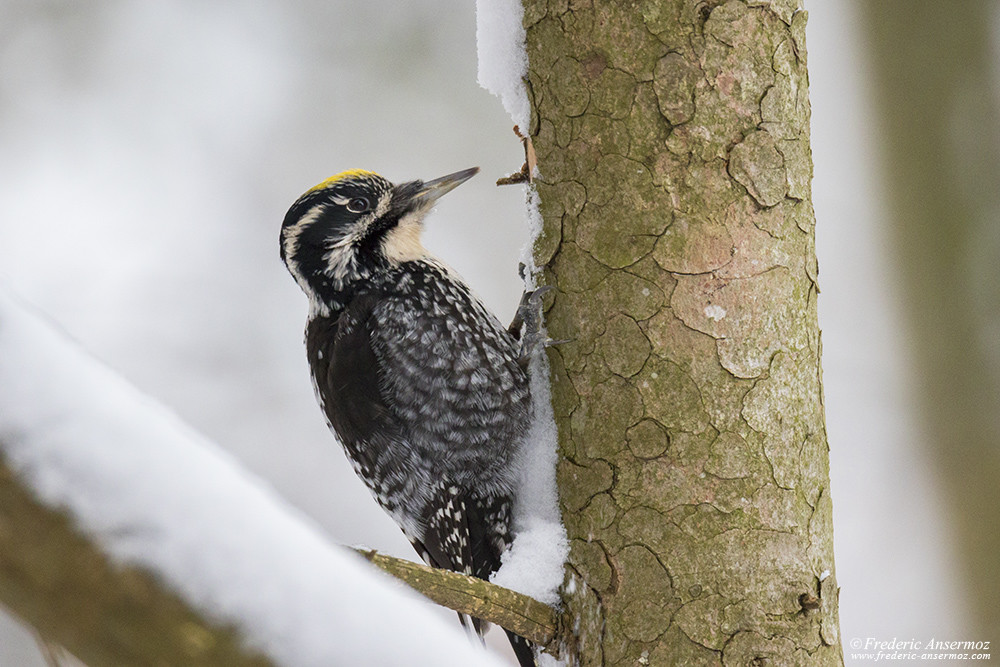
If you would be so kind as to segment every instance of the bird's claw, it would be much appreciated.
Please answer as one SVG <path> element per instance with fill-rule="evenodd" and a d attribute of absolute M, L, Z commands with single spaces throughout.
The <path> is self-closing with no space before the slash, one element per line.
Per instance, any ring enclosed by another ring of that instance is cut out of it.
<path fill-rule="evenodd" d="M 527 291 L 523 294 L 514 319 L 509 329 L 513 335 L 517 336 L 521 342 L 519 361 L 522 365 L 526 365 L 534 353 L 538 350 L 569 341 L 551 339 L 545 333 L 542 324 L 542 302 L 543 296 L 554 288 L 550 284 L 531 291 Z"/>

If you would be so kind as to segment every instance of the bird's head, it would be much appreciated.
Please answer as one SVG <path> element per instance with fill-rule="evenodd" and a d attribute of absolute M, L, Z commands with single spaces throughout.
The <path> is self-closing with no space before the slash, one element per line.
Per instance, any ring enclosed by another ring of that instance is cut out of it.
<path fill-rule="evenodd" d="M 471 168 L 429 181 L 412 181 L 396 185 L 376 173 L 363 170 L 351 170 L 337 174 L 308 190 L 291 206 L 283 222 L 280 241 L 281 257 L 291 274 L 311 299 L 321 300 L 324 294 L 334 294 L 381 271 L 404 262 L 422 258 L 427 254 L 420 240 L 423 218 L 439 198 L 476 174 L 479 168 Z"/>

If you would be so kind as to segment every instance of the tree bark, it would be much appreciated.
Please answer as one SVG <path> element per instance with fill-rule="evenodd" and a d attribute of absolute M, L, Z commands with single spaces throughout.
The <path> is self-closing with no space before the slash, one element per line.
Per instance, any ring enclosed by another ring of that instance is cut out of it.
<path fill-rule="evenodd" d="M 911 336 L 903 338 L 912 351 L 919 380 L 916 391 L 935 464 L 951 506 L 950 517 L 974 618 L 973 637 L 1000 637 L 1000 573 L 998 569 L 1000 501 L 1000 368 L 1000 290 L 997 285 L 1000 248 L 997 219 L 1000 208 L 1000 113 L 995 95 L 995 53 L 991 48 L 996 3 L 983 0 L 962 3 L 960 10 L 949 4 L 923 0 L 902 6 L 895 3 L 861 3 L 874 71 L 873 95 L 880 109 L 889 228 Z"/>
<path fill-rule="evenodd" d="M 203 618 L 145 571 L 113 565 L 101 551 L 74 528 L 63 513 L 40 504 L 0 458 L 0 601 L 37 630 L 44 639 L 60 644 L 91 667 L 126 665 L 182 665 L 194 667 L 241 666 L 263 667 L 272 663 L 242 645 L 235 632 Z"/>
<path fill-rule="evenodd" d="M 571 542 L 565 604 L 577 627 L 572 648 L 583 665 L 841 664 L 826 440 L 822 399 L 813 212 L 810 199 L 811 164 L 804 29 L 806 17 L 797 0 L 633 0 L 524 0 L 534 147 L 537 153 L 543 233 L 534 249 L 540 284 L 556 286 L 546 322 L 552 338 L 571 340 L 550 350 L 560 454 L 558 473 L 562 513 Z"/>

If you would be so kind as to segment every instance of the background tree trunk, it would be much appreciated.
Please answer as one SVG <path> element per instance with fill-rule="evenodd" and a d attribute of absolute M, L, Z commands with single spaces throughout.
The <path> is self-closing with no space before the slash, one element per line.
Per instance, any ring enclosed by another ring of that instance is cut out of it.
<path fill-rule="evenodd" d="M 560 435 L 559 483 L 563 516 L 571 541 L 568 613 L 577 620 L 578 654 L 582 665 L 757 664 L 841 664 L 826 441 L 822 401 L 809 137 L 804 13 L 796 0 L 525 1 L 533 139 L 542 176 L 537 183 L 545 230 L 535 249 L 536 264 L 546 267 L 540 282 L 557 287 L 547 320 L 550 336 L 572 341 L 552 349 L 553 399 Z"/>
<path fill-rule="evenodd" d="M 906 339 L 921 381 L 916 389 L 936 466 L 951 504 L 949 515 L 976 624 L 970 631 L 976 639 L 1000 638 L 1000 574 L 998 570 L 1000 494 L 1000 297 L 996 287 L 1000 257 L 1000 192 L 1000 125 L 995 86 L 995 53 L 991 47 L 996 4 L 985 0 L 962 3 L 960 12 L 952 5 L 924 0 L 901 6 L 894 3 L 861 3 L 875 76 L 872 91 L 881 113 L 890 238 L 896 253 L 911 337 Z"/>

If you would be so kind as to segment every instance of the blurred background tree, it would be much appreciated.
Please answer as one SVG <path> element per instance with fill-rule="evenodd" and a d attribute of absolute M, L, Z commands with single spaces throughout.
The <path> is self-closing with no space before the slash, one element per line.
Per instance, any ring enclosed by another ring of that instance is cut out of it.
<path fill-rule="evenodd" d="M 997 4 L 990 0 L 976 0 L 957 6 L 927 0 L 907 3 L 861 3 L 874 74 L 870 87 L 877 110 L 888 228 L 906 317 L 898 338 L 913 361 L 921 419 L 926 428 L 934 467 L 943 484 L 964 583 L 973 611 L 967 634 L 978 639 L 1000 640 L 1000 299 L 1000 114 L 997 85 L 1000 53 L 997 42 Z"/>

